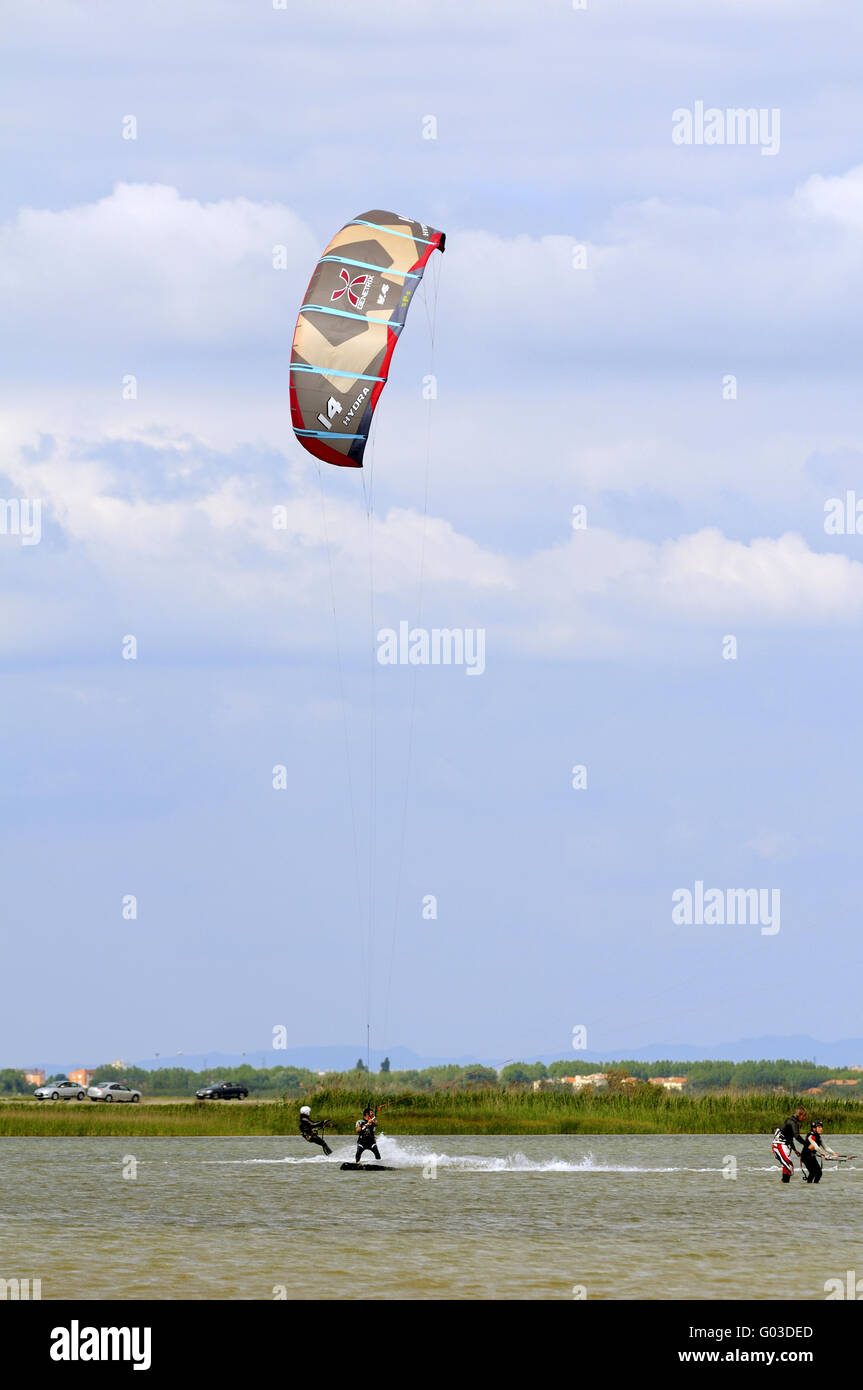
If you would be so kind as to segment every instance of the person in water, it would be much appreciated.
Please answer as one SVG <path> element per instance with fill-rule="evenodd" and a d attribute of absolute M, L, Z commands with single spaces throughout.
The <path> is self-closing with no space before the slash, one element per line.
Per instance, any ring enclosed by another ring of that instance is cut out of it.
<path fill-rule="evenodd" d="M 362 1156 L 365 1151 L 371 1150 L 376 1160 L 380 1161 L 380 1155 L 376 1140 L 376 1110 L 373 1106 L 369 1106 L 364 1110 L 362 1119 L 357 1121 L 356 1126 L 357 1140 L 356 1163 L 359 1164 L 362 1160 Z"/>
<path fill-rule="evenodd" d="M 805 1108 L 801 1106 L 796 1109 L 783 1125 L 774 1131 L 772 1151 L 782 1170 L 781 1181 L 785 1184 L 789 1183 L 794 1172 L 793 1157 L 798 1152 L 795 1146 L 795 1141 L 801 1145 L 801 1153 L 805 1146 L 800 1130 L 800 1125 L 806 1116 Z"/>
<path fill-rule="evenodd" d="M 311 1108 L 307 1105 L 300 1108 L 299 1127 L 301 1136 L 308 1142 L 321 1147 L 325 1156 L 331 1155 L 332 1151 L 324 1139 L 317 1131 L 330 1126 L 331 1122 L 325 1118 L 317 1121 L 311 1120 Z"/>
<path fill-rule="evenodd" d="M 813 1119 L 803 1142 L 803 1148 L 801 1156 L 801 1164 L 803 1171 L 804 1181 L 810 1183 L 816 1183 L 820 1182 L 822 1174 L 821 1158 L 838 1158 L 838 1154 L 826 1147 L 823 1142 L 823 1122 L 819 1119 Z"/>

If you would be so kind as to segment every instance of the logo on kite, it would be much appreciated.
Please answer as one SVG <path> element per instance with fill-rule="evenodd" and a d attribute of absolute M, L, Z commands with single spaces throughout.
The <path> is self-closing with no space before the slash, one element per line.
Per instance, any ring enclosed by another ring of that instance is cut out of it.
<path fill-rule="evenodd" d="M 356 277 L 351 281 L 348 271 L 343 267 L 340 271 L 340 278 L 343 282 L 342 287 L 335 290 L 331 297 L 331 303 L 339 300 L 347 293 L 350 303 L 357 308 L 362 308 L 371 283 L 372 277 L 368 275 Z M 361 286 L 360 292 L 355 294 L 355 287 Z"/>

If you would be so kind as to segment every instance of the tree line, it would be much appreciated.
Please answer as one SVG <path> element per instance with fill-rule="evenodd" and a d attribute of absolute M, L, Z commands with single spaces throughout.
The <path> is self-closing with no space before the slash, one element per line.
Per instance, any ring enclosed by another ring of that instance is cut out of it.
<path fill-rule="evenodd" d="M 731 1089 L 738 1090 L 779 1088 L 790 1093 L 796 1093 L 831 1080 L 856 1080 L 863 1094 L 863 1073 L 847 1068 L 833 1068 L 806 1061 L 784 1059 L 734 1062 L 727 1060 L 685 1062 L 666 1060 L 651 1062 L 624 1059 L 598 1063 L 559 1061 L 546 1065 L 542 1063 L 514 1063 L 504 1067 L 499 1076 L 503 1085 L 527 1084 L 539 1079 L 549 1079 L 611 1071 L 622 1072 L 645 1081 L 652 1077 L 685 1076 L 690 1089 Z M 842 1089 L 854 1094 L 852 1087 Z"/>
<path fill-rule="evenodd" d="M 794 1094 L 831 1080 L 858 1080 L 859 1086 L 836 1088 L 836 1093 L 850 1099 L 863 1090 L 863 1074 L 847 1068 L 832 1068 L 798 1060 L 680 1062 L 668 1060 L 647 1063 L 630 1059 L 597 1063 L 562 1060 L 551 1063 L 512 1062 L 499 1072 L 480 1063 L 465 1066 L 449 1065 L 399 1071 L 391 1069 L 387 1058 L 379 1071 L 370 1073 L 360 1059 L 351 1071 L 319 1073 L 310 1069 L 285 1065 L 259 1069 L 250 1065 L 197 1071 L 179 1067 L 165 1067 L 153 1071 L 130 1065 L 121 1072 L 108 1064 L 95 1070 L 94 1082 L 122 1079 L 149 1096 L 193 1096 L 197 1088 L 220 1081 L 241 1082 L 251 1094 L 264 1098 L 285 1095 L 293 1097 L 312 1093 L 322 1086 L 369 1090 L 376 1095 L 407 1091 L 426 1092 L 524 1088 L 538 1080 L 559 1081 L 561 1077 L 611 1071 L 648 1081 L 655 1076 L 685 1076 L 692 1092 L 716 1090 L 781 1090 Z M 26 1095 L 34 1091 L 21 1070 L 0 1069 L 0 1095 Z M 46 1085 L 67 1079 L 60 1074 L 46 1078 Z"/>

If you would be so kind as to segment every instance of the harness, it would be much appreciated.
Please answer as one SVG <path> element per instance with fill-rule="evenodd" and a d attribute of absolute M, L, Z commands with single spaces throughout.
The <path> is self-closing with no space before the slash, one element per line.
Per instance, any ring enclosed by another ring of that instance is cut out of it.
<path fill-rule="evenodd" d="M 376 1143 L 376 1115 L 370 1119 L 363 1121 L 360 1127 L 356 1132 L 357 1146 L 366 1149 L 375 1147 Z"/>

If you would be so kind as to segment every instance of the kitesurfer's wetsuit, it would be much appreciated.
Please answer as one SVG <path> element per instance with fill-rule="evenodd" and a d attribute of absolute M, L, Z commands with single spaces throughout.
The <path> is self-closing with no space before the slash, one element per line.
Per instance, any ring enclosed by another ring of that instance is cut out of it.
<path fill-rule="evenodd" d="M 803 1142 L 803 1147 L 801 1157 L 801 1163 L 804 1169 L 804 1181 L 814 1183 L 820 1182 L 822 1175 L 822 1166 L 820 1160 L 820 1155 L 826 1155 L 827 1151 L 822 1144 L 821 1136 L 810 1130 Z M 817 1149 L 813 1150 L 810 1146 L 810 1141 L 816 1143 Z"/>
<path fill-rule="evenodd" d="M 772 1147 L 774 1156 L 780 1164 L 782 1171 L 781 1179 L 784 1184 L 790 1182 L 794 1170 L 792 1156 L 797 1153 L 795 1146 L 795 1141 L 805 1148 L 803 1139 L 800 1133 L 799 1123 L 796 1117 L 792 1116 L 779 1128 L 774 1133 L 774 1141 Z"/>
<path fill-rule="evenodd" d="M 308 1142 L 320 1146 L 325 1156 L 329 1156 L 332 1151 L 322 1136 L 318 1134 L 317 1130 L 324 1127 L 328 1122 L 322 1119 L 316 1122 L 305 1116 L 301 1116 L 299 1121 L 300 1135 Z"/>
<path fill-rule="evenodd" d="M 821 1137 L 810 1130 L 803 1142 L 803 1151 L 800 1155 L 800 1162 L 805 1170 L 803 1177 L 804 1183 L 821 1183 L 821 1164 L 818 1159 L 821 1151 Z M 809 1147 L 810 1137 L 819 1145 L 817 1151 Z"/>
<path fill-rule="evenodd" d="M 375 1115 L 357 1122 L 357 1140 L 356 1163 L 361 1163 L 363 1151 L 371 1150 L 376 1160 L 380 1162 L 380 1154 L 377 1146 L 375 1130 L 377 1121 Z"/>

